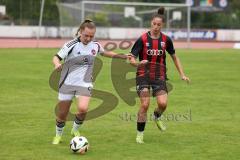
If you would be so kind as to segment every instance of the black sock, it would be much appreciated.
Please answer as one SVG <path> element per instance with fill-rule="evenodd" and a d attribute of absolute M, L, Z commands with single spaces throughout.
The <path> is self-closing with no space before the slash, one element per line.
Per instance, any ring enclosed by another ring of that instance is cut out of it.
<path fill-rule="evenodd" d="M 139 132 L 143 132 L 144 131 L 146 122 L 137 122 L 137 129 Z"/>
<path fill-rule="evenodd" d="M 160 118 L 163 112 L 162 111 L 156 112 L 158 111 L 154 111 L 154 114 L 155 118 L 158 118 L 156 119 Z"/>
<path fill-rule="evenodd" d="M 81 124 L 82 124 L 84 120 L 80 120 L 77 116 L 75 116 L 75 120 L 74 120 L 76 124 L 80 125 Z"/>
<path fill-rule="evenodd" d="M 58 122 L 56 119 L 56 126 L 60 128 L 63 128 L 65 126 L 65 122 Z"/>

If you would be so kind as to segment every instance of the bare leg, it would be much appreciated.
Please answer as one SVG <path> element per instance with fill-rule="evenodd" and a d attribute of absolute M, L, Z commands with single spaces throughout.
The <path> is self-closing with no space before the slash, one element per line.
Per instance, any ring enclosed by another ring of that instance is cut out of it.
<path fill-rule="evenodd" d="M 147 112 L 149 107 L 150 101 L 150 94 L 148 89 L 146 88 L 145 88 L 141 91 L 140 96 L 140 104 L 141 102 L 140 107 L 138 112 L 137 129 L 137 133 L 136 142 L 142 144 L 140 143 L 144 143 L 143 138 L 143 133 L 144 131 L 147 118 Z"/>
<path fill-rule="evenodd" d="M 147 112 L 149 107 L 150 101 L 150 94 L 148 89 L 146 88 L 145 88 L 141 91 L 140 96 L 140 104 L 141 102 L 140 107 L 138 113 L 138 122 L 146 122 L 147 116 Z"/>
<path fill-rule="evenodd" d="M 69 111 L 72 101 L 68 100 L 70 101 L 59 101 L 57 110 L 56 114 L 57 116 L 56 120 L 59 122 L 65 122 L 68 114 L 69 112 Z"/>
<path fill-rule="evenodd" d="M 156 97 L 157 102 L 157 106 L 158 105 L 156 109 L 155 108 L 154 116 L 155 114 L 156 118 L 160 118 L 163 112 L 166 110 L 168 97 L 167 93 L 165 91 L 161 90 L 159 95 L 158 93 Z"/>
<path fill-rule="evenodd" d="M 61 137 L 63 133 L 63 131 L 65 124 L 66 119 L 72 102 L 71 100 L 67 101 L 59 101 L 59 102 L 56 109 L 56 135 L 53 140 L 52 144 L 59 144 L 61 141 Z"/>
<path fill-rule="evenodd" d="M 73 135 L 78 136 L 81 134 L 78 131 L 78 130 L 80 126 L 84 121 L 88 110 L 88 107 L 90 100 L 91 97 L 87 96 L 78 96 L 77 103 L 77 110 L 78 110 L 76 114 L 75 121 L 74 119 L 73 127 L 71 133 Z"/>
<path fill-rule="evenodd" d="M 161 94 L 158 94 L 156 97 L 158 106 L 157 107 L 154 112 L 154 117 L 155 115 L 154 119 L 157 126 L 160 130 L 165 131 L 166 129 L 166 127 L 164 123 L 160 118 L 162 114 L 166 109 L 167 105 L 167 97 L 168 99 L 167 95 L 168 96 L 166 92 L 164 91 L 160 91 Z"/>

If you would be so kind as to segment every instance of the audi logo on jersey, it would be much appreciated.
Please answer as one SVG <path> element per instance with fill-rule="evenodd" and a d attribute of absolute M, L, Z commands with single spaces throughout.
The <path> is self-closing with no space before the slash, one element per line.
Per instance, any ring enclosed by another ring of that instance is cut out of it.
<path fill-rule="evenodd" d="M 147 51 L 147 55 L 155 56 L 159 56 L 163 55 L 164 51 L 162 50 L 152 49 L 148 49 Z"/>

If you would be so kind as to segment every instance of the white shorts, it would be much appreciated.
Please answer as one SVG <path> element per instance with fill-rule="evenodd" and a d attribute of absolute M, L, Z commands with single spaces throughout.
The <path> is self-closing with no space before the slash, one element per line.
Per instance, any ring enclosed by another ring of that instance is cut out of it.
<path fill-rule="evenodd" d="M 75 97 L 82 96 L 86 96 L 91 97 L 91 93 L 92 89 L 91 85 L 90 87 L 75 86 L 71 86 L 63 84 L 59 90 L 58 99 L 61 101 L 72 100 L 75 95 Z"/>
<path fill-rule="evenodd" d="M 70 94 L 66 94 L 60 93 L 58 95 L 58 100 L 61 101 L 71 101 L 72 100 L 74 96 L 75 96 L 77 99 L 79 95 Z"/>

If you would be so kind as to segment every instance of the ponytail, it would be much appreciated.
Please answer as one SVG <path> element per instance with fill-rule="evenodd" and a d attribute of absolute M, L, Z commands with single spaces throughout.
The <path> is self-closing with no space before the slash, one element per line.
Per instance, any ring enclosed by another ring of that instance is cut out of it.
<path fill-rule="evenodd" d="M 83 20 L 85 21 L 81 23 L 75 35 L 76 36 L 78 36 L 79 32 L 80 31 L 84 30 L 86 27 L 92 29 L 96 28 L 95 24 L 92 20 L 88 19 L 85 19 L 87 20 Z"/>
<path fill-rule="evenodd" d="M 152 19 L 152 20 L 157 17 L 163 19 L 161 20 L 165 21 L 165 15 L 164 17 L 165 8 L 164 7 L 160 7 L 157 11 L 157 13 L 153 14 Z"/>
<path fill-rule="evenodd" d="M 164 15 L 165 8 L 163 7 L 161 7 L 159 8 L 157 13 L 160 15 Z"/>

